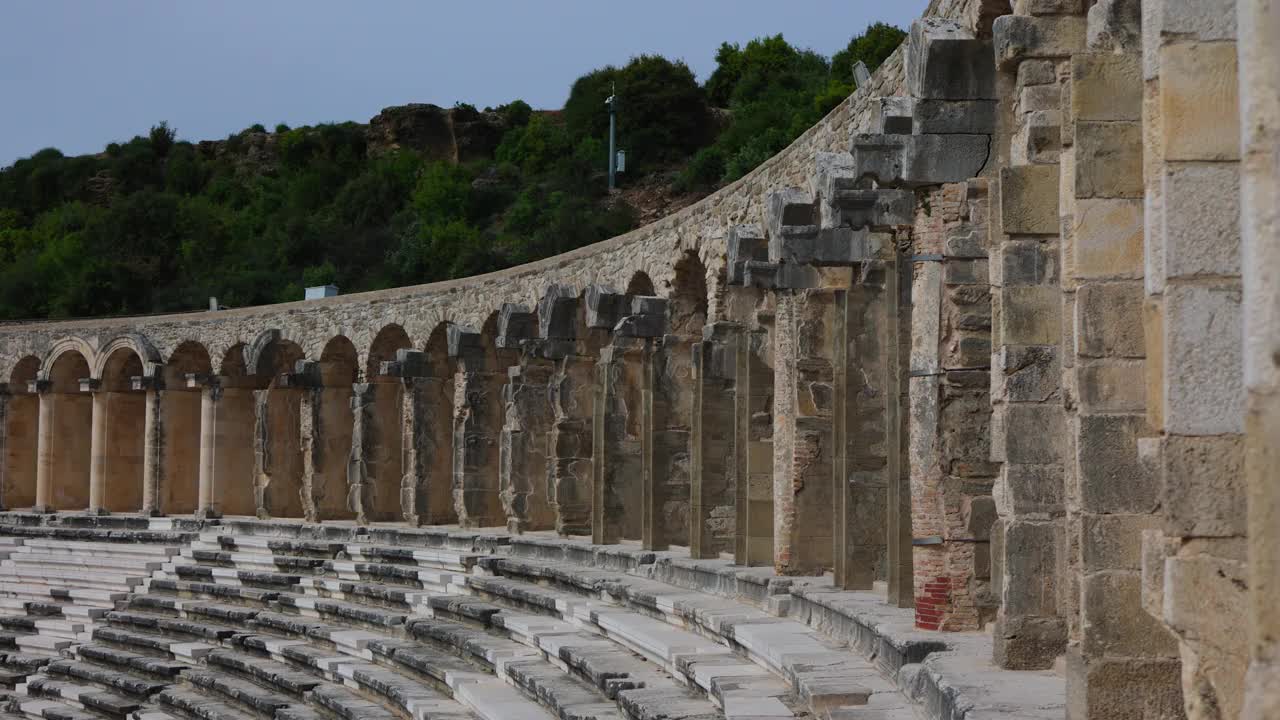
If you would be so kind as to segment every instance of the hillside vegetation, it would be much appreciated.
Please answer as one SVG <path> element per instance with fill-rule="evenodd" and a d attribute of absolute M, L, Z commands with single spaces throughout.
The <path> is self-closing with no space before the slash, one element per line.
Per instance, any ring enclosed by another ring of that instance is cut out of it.
<path fill-rule="evenodd" d="M 482 111 L 462 104 L 447 112 L 427 105 L 390 108 L 368 125 L 347 122 L 296 128 L 254 126 L 217 142 L 184 143 L 165 122 L 126 142 L 113 143 L 98 155 L 70 157 L 46 148 L 0 172 L 0 319 L 39 318 L 202 309 L 211 295 L 230 307 L 296 300 L 305 286 L 336 283 L 345 293 L 440 280 L 485 272 L 560 253 L 625 232 L 655 212 L 605 192 L 608 118 L 603 103 L 615 84 L 621 102 L 618 145 L 629 152 L 623 188 L 658 185 L 688 202 L 740 177 L 780 150 L 853 92 L 852 67 L 859 59 L 874 70 L 904 39 L 898 28 L 876 23 L 830 58 L 791 46 L 781 35 L 719 47 L 716 70 L 700 85 L 686 64 L 650 54 L 592 71 L 574 82 L 563 110 L 539 113 L 521 100 Z M 444 130 L 414 127 L 414 117 L 432 117 Z"/>

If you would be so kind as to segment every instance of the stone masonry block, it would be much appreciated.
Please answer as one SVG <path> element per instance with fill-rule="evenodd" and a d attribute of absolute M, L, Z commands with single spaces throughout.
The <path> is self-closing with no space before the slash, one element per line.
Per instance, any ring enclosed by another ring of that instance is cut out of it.
<path fill-rule="evenodd" d="M 972 31 L 951 20 L 930 17 L 918 19 L 912 24 L 906 52 L 905 67 L 907 95 L 916 98 L 958 100 L 995 98 L 995 75 L 989 43 L 975 38 Z"/>
<path fill-rule="evenodd" d="M 1143 289 L 1139 280 L 1102 283 L 1087 283 L 1079 288 L 1075 304 L 1076 352 L 1081 357 L 1142 358 L 1145 352 L 1142 315 Z"/>
<path fill-rule="evenodd" d="M 1158 515 L 1142 514 L 1135 515 L 1129 514 L 1083 514 L 1081 518 L 1081 546 L 1083 569 L 1085 573 L 1113 570 L 1140 571 L 1142 566 L 1143 532 L 1159 527 L 1161 520 Z"/>
<path fill-rule="evenodd" d="M 915 195 L 910 191 L 884 188 L 872 189 L 835 186 L 830 195 L 824 195 L 824 207 L 829 205 L 832 210 L 833 225 L 853 229 L 876 228 L 907 225 L 914 223 Z"/>
<path fill-rule="evenodd" d="M 1077 457 L 1082 459 L 1078 464 L 1078 476 L 1081 510 L 1091 513 L 1152 513 L 1159 507 L 1159 481 L 1151 468 L 1139 460 L 1137 449 L 1138 439 L 1155 435 L 1143 416 L 1134 415 L 1082 415 L 1078 417 Z"/>
<path fill-rule="evenodd" d="M 1057 524 L 1052 522 L 1016 520 L 1005 527 L 1005 575 L 1010 581 L 1003 584 L 1003 610 L 1006 615 L 1052 616 L 1056 614 L 1055 568 L 1057 552 Z"/>
<path fill-rule="evenodd" d="M 1162 193 L 1166 206 L 1163 214 L 1164 256 L 1164 272 L 1166 279 L 1189 277 L 1201 275 L 1239 275 L 1241 271 L 1240 256 L 1240 183 L 1238 163 L 1202 164 L 1170 163 L 1162 176 Z"/>
<path fill-rule="evenodd" d="M 1182 42 L 1162 47 L 1160 53 L 1160 119 L 1164 144 L 1164 156 L 1167 161 L 1190 160 L 1217 161 L 1238 159 L 1240 138 L 1236 46 L 1232 43 L 1194 43 Z"/>
<path fill-rule="evenodd" d="M 1135 54 L 1080 54 L 1072 58 L 1071 102 L 1073 115 L 1076 121 L 1127 121 L 1140 122 L 1142 118 L 1142 101 L 1143 91 L 1140 62 Z"/>
<path fill-rule="evenodd" d="M 1142 48 L 1142 23 L 1141 0 L 1099 0 L 1088 12 L 1088 29 L 1087 44 L 1091 50 L 1121 54 L 1131 54 L 1136 57 Z"/>
<path fill-rule="evenodd" d="M 1088 656 L 1103 656 L 1176 657 L 1177 644 L 1173 635 L 1155 618 L 1143 611 L 1141 601 L 1141 580 L 1138 572 L 1103 572 L 1084 576 L 1082 583 L 1082 607 L 1083 651 Z"/>
<path fill-rule="evenodd" d="M 1182 0 L 1178 2 L 1163 2 L 1154 30 L 1167 38 L 1206 41 L 1235 40 L 1237 36 L 1236 0 Z"/>
<path fill-rule="evenodd" d="M 1165 533 L 1173 536 L 1224 537 L 1245 535 L 1247 514 L 1243 438 L 1237 435 L 1220 436 L 1168 436 L 1164 442 L 1163 453 L 1164 467 L 1163 500 Z"/>
<path fill-rule="evenodd" d="M 1217 435 L 1243 432 L 1242 325 L 1240 282 L 1224 281 L 1219 283 L 1190 285 L 1172 284 L 1166 288 L 1163 326 L 1165 375 L 1162 397 L 1166 432 L 1180 435 Z"/>
<path fill-rule="evenodd" d="M 1004 232 L 1011 234 L 1057 234 L 1059 230 L 1058 211 L 1058 184 L 1059 172 L 1056 166 L 1031 166 L 1001 168 L 1001 209 Z"/>
<path fill-rule="evenodd" d="M 1024 114 L 1017 120 L 1015 133 L 1011 140 L 1010 153 L 1010 161 L 1013 166 L 1030 165 L 1041 165 L 1058 163 L 1062 152 L 1062 130 L 1061 113 L 1057 110 L 1040 110 Z"/>
<path fill-rule="evenodd" d="M 1063 462 L 1066 444 L 1066 419 L 1061 404 L 1014 403 L 1008 405 L 1005 411 L 1008 429 L 1005 446 L 1006 462 L 1013 464 L 1051 464 Z"/>
<path fill-rule="evenodd" d="M 1094 360 L 1078 363 L 1077 389 L 1081 412 L 1088 413 L 1120 412 L 1137 413 L 1145 412 L 1146 402 L 1145 362 L 1141 360 Z"/>
<path fill-rule="evenodd" d="M 839 227 L 817 231 L 815 226 L 814 232 L 789 232 L 786 227 L 779 235 L 769 237 L 769 262 L 787 265 L 848 266 L 876 258 L 889 246 L 888 235 L 874 232 L 865 228 L 856 230 L 848 227 Z"/>
<path fill-rule="evenodd" d="M 512 303 L 503 303 L 499 311 L 498 324 L 498 334 L 494 344 L 501 348 L 515 349 L 520 347 L 521 342 L 537 337 L 538 332 L 536 315 L 523 305 Z"/>
<path fill-rule="evenodd" d="M 756 224 L 739 224 L 730 228 L 727 240 L 727 270 L 730 284 L 745 284 L 745 262 L 750 261 L 766 261 L 768 256 L 768 243 L 760 226 Z"/>
<path fill-rule="evenodd" d="M 1081 199 L 1076 201 L 1071 235 L 1073 239 L 1073 268 L 1076 279 L 1082 281 L 1093 279 L 1138 279 L 1143 276 L 1144 228 L 1143 201 L 1134 199 Z"/>
<path fill-rule="evenodd" d="M 1059 396 L 1061 388 L 1061 372 L 1058 347 L 1049 345 L 1018 346 L 1002 345 L 996 355 L 998 364 L 997 369 L 1000 379 L 999 385 L 1003 392 L 997 395 L 993 390 L 993 399 L 1002 399 L 1009 402 L 1046 402 Z"/>
<path fill-rule="evenodd" d="M 1066 656 L 1066 674 L 1071 679 L 1068 684 L 1066 717 L 1081 720 L 1110 720 L 1118 718 L 1185 718 L 1181 677 L 1181 664 L 1176 658 L 1088 657 L 1080 647 L 1069 647 Z"/>
<path fill-rule="evenodd" d="M 1009 505 L 1008 511 L 1014 515 L 1047 518 L 1059 516 L 1064 512 L 1064 474 L 1062 465 L 1032 465 L 1008 463 L 1003 466 L 1005 494 Z"/>
<path fill-rule="evenodd" d="M 877 135 L 855 134 L 852 139 L 854 163 L 863 177 L 872 176 L 882 185 L 911 187 L 964 181 L 979 175 L 987 162 L 990 146 L 990 137 L 986 135 L 954 134 L 950 135 Z"/>
<path fill-rule="evenodd" d="M 1035 239 L 1029 240 L 1011 240 L 1003 243 L 1000 255 L 1000 284 L 1009 287 L 1021 285 L 1051 285 L 1057 283 L 1059 276 L 1058 267 L 1059 259 L 1056 245 Z"/>
<path fill-rule="evenodd" d="M 995 20 L 993 28 L 996 63 L 1002 68 L 1008 69 L 1027 59 L 1064 58 L 1083 50 L 1086 41 L 1087 25 L 1084 17 L 1066 15 L 1041 17 L 1014 15 L 1004 15 Z"/>
<path fill-rule="evenodd" d="M 1022 286 L 1018 287 L 1005 287 L 1000 290 L 1002 317 L 1002 341 L 1009 345 L 1056 345 L 1061 335 L 1061 301 L 1059 288 L 1048 286 Z"/>
<path fill-rule="evenodd" d="M 1051 85 L 1038 85 L 1021 88 L 1017 98 L 1017 112 L 1025 114 L 1031 112 L 1055 110 L 1060 110 L 1062 103 L 1062 88 L 1057 84 Z"/>
<path fill-rule="evenodd" d="M 1081 12 L 1081 0 L 1014 0 L 1013 9 L 1014 13 L 1020 15 L 1067 15 Z"/>
<path fill-rule="evenodd" d="M 1166 558 L 1175 555 L 1181 542 L 1178 537 L 1167 537 L 1157 528 L 1142 531 L 1141 561 L 1142 599 L 1144 609 L 1155 617 L 1163 617 L 1163 603 L 1165 564 Z"/>
<path fill-rule="evenodd" d="M 812 194 L 798 187 L 788 187 L 768 192 L 766 199 L 766 229 L 771 244 L 786 232 L 785 228 L 792 228 L 791 232 L 799 232 L 804 228 L 812 228 L 815 233 L 819 222 L 815 201 Z"/>
<path fill-rule="evenodd" d="M 578 305 L 577 292 L 571 287 L 554 283 L 548 287 L 538 305 L 539 333 L 543 339 L 574 339 L 576 332 L 576 325 Z"/>
<path fill-rule="evenodd" d="M 878 99 L 872 106 L 873 118 L 870 127 L 876 132 L 882 134 L 913 134 L 913 128 L 914 98 L 903 96 L 886 96 Z"/>
<path fill-rule="evenodd" d="M 1017 87 L 1026 87 L 1034 85 L 1045 85 L 1058 83 L 1054 60 L 1029 60 L 1018 64 L 1016 83 Z"/>
<path fill-rule="evenodd" d="M 596 284 L 589 285 L 584 294 L 586 325 L 591 328 L 606 329 L 614 327 L 619 319 L 627 313 L 629 303 L 626 296 L 609 287 Z"/>
<path fill-rule="evenodd" d="M 995 131 L 997 104 L 994 100 L 922 100 L 914 102 L 913 128 L 915 134 L 990 134 Z"/>
<path fill-rule="evenodd" d="M 914 306 L 912 315 L 910 353 L 910 370 L 912 374 L 935 374 L 941 371 L 939 341 L 940 341 L 943 263 L 935 262 L 920 262 L 915 264 L 912 280 L 912 301 Z"/>
<path fill-rule="evenodd" d="M 1077 198 L 1143 198 L 1143 146 L 1141 122 L 1078 122 L 1075 126 L 1075 194 Z"/>

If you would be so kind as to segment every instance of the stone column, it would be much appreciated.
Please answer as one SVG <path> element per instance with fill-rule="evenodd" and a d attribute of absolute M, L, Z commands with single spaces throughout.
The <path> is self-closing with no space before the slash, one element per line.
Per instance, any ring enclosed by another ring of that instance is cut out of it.
<path fill-rule="evenodd" d="M 508 368 L 508 383 L 504 386 L 503 397 L 506 410 L 500 449 L 500 493 L 509 531 L 518 534 L 528 530 L 550 529 L 555 525 L 554 514 L 548 495 L 549 459 L 547 453 L 548 435 L 553 419 L 548 386 L 555 372 L 555 364 L 548 359 L 532 356 L 527 349 L 519 366 Z"/>
<path fill-rule="evenodd" d="M 39 513 L 54 513 L 52 501 L 53 491 L 55 453 L 54 446 L 54 425 L 55 399 L 50 390 L 50 384 L 47 380 L 33 383 L 32 391 L 38 393 L 39 401 L 37 441 L 37 470 L 36 499 L 33 511 Z"/>
<path fill-rule="evenodd" d="M 106 439 L 110 402 L 110 393 L 97 387 L 95 381 L 82 381 L 82 391 L 92 391 L 91 448 L 90 455 L 91 459 L 89 481 L 89 499 L 88 512 L 92 514 L 106 514 L 105 497 L 107 478 L 107 470 L 108 448 Z"/>
<path fill-rule="evenodd" d="M 7 489 L 10 483 L 8 458 L 9 448 L 9 423 L 10 391 L 6 384 L 0 384 L 0 512 L 8 509 Z"/>
<path fill-rule="evenodd" d="M 692 467 L 690 446 L 695 388 L 692 363 L 695 340 L 689 337 L 669 334 L 650 343 L 647 375 L 648 391 L 645 397 L 649 404 L 647 417 L 651 423 L 652 471 L 648 476 L 654 491 L 653 520 L 648 549 L 665 549 L 674 543 L 683 545 L 688 542 L 692 520 L 691 513 Z M 733 518 L 732 507 L 727 505 L 724 511 L 726 518 Z M 725 502 L 732 502 L 730 494 L 725 497 Z"/>
<path fill-rule="evenodd" d="M 550 500 L 555 513 L 556 531 L 562 535 L 590 535 L 592 530 L 593 460 L 593 410 L 595 357 L 570 353 L 556 361 L 556 368 L 549 385 L 553 417 L 547 440 L 550 466 Z"/>
<path fill-rule="evenodd" d="M 219 402 L 224 390 L 216 377 L 211 377 L 202 383 L 200 377 L 188 376 L 188 387 L 201 387 L 200 446 L 199 470 L 198 481 L 199 485 L 196 517 L 203 519 L 215 519 L 221 517 L 221 504 L 217 482 L 218 434 L 217 430 Z"/>
<path fill-rule="evenodd" d="M 373 431 L 375 406 L 374 402 L 376 385 L 365 383 L 355 383 L 349 403 L 353 418 L 351 448 L 347 463 L 346 479 L 348 508 L 355 513 L 357 524 L 365 525 L 369 524 L 369 513 L 377 506 L 373 496 L 376 491 L 371 470 L 371 459 L 377 439 Z"/>
<path fill-rule="evenodd" d="M 157 387 L 159 381 L 155 378 L 134 378 L 134 390 L 145 390 L 143 479 L 142 514 L 150 516 L 160 516 L 164 514 L 161 504 L 160 493 L 162 485 L 166 482 L 165 451 L 165 438 L 167 429 L 165 424 L 164 409 L 165 391 Z"/>
<path fill-rule="evenodd" d="M 447 524 L 456 521 L 452 497 L 452 419 L 449 407 L 450 393 L 446 391 L 444 378 L 430 376 L 427 354 L 403 348 L 397 352 L 397 360 L 383 363 L 381 375 L 399 378 L 402 384 L 401 429 L 402 433 L 401 456 L 400 504 L 402 516 L 409 525 Z"/>
<path fill-rule="evenodd" d="M 706 326 L 702 341 L 693 347 L 694 392 L 691 439 L 691 472 L 689 547 L 693 558 L 718 558 L 721 552 L 736 552 L 747 523 L 737 524 L 743 513 L 735 506 L 746 501 L 739 497 L 739 486 L 745 489 L 746 483 L 738 480 L 737 473 L 746 465 L 737 446 L 736 379 L 743 327 L 735 323 L 719 322 Z"/>
<path fill-rule="evenodd" d="M 1057 66 L 1085 46 L 1085 19 L 1068 15 L 1043 16 L 1009 15 L 997 18 L 993 29 L 1004 134 L 997 138 L 997 151 L 1005 161 L 993 190 L 993 206 L 1000 209 L 991 222 L 992 273 L 992 460 L 1004 463 L 994 491 L 999 519 L 993 532 L 993 579 L 1002 600 L 994 631 L 996 664 L 1009 669 L 1045 669 L 1065 650 L 1070 607 L 1062 603 L 1074 594 L 1063 583 L 1069 581 L 1065 515 L 1066 474 L 1071 463 L 1061 370 L 1064 353 L 1063 296 L 1060 286 L 1060 228 L 1058 215 L 1061 88 L 1057 84 Z"/>
<path fill-rule="evenodd" d="M 1146 184 L 1144 346 L 1125 353 L 1144 357 L 1147 387 L 1136 443 L 1146 493 L 1119 492 L 1102 465 L 1091 479 L 1081 472 L 1081 491 L 1086 512 L 1106 513 L 1106 517 L 1083 516 L 1090 524 L 1115 523 L 1129 514 L 1130 533 L 1142 533 L 1141 563 L 1124 554 L 1099 555 L 1085 570 L 1081 612 L 1087 629 L 1079 656 L 1069 655 L 1069 684 L 1079 688 L 1079 713 L 1102 718 L 1123 699 L 1145 709 L 1175 706 L 1179 689 L 1188 718 L 1239 717 L 1245 692 L 1248 639 L 1242 628 L 1248 603 L 1247 528 L 1248 505 L 1245 479 L 1245 349 L 1241 243 L 1240 164 L 1241 130 L 1235 2 L 1212 0 L 1203 3 L 1155 2 L 1143 4 L 1142 76 L 1145 87 L 1141 129 L 1148 141 L 1141 156 Z M 1073 85 L 1083 92 L 1076 113 L 1135 113 L 1110 87 L 1130 83 L 1113 57 L 1081 57 L 1073 73 Z M 1083 351 L 1108 358 L 1127 348 L 1128 328 L 1117 328 L 1117 305 L 1101 296 L 1093 308 L 1085 305 L 1082 284 L 1076 317 L 1094 331 L 1077 339 Z M 1117 175 L 1101 152 L 1087 165 L 1087 137 L 1079 130 L 1092 124 L 1077 116 L 1075 198 L 1087 197 L 1087 190 L 1117 188 Z M 1110 682 L 1118 667 L 1143 670 L 1143 684 L 1121 691 Z M 1080 456 L 1116 447 L 1114 429 L 1106 445 L 1100 427 L 1088 449 L 1082 411 Z M 1153 632 L 1145 619 L 1117 608 L 1140 604 L 1174 634 Z M 1090 389 L 1104 401 L 1112 396 L 1098 391 L 1119 381 L 1083 385 L 1081 397 Z M 1090 618 L 1115 619 L 1095 628 Z M 1110 455 L 1103 457 L 1111 466 L 1124 468 Z"/>
<path fill-rule="evenodd" d="M 1277 479 L 1280 462 L 1280 311 L 1280 287 L 1274 281 L 1280 271 L 1280 44 L 1280 4 L 1273 0 L 1238 0 L 1238 13 L 1242 143 L 1241 200 L 1245 384 L 1247 391 L 1244 467 L 1248 493 L 1250 664 L 1245 680 L 1243 718 L 1254 720 L 1280 716 L 1280 609 L 1275 601 L 1280 587 L 1280 484 Z"/>
<path fill-rule="evenodd" d="M 505 378 L 505 365 L 499 373 L 485 353 L 493 350 L 482 347 L 479 333 L 452 324 L 449 328 L 449 350 L 456 363 L 454 380 L 453 489 L 454 504 L 460 524 L 464 527 L 491 527 L 505 524 L 499 493 L 499 448 L 502 423 L 502 382 Z"/>
<path fill-rule="evenodd" d="M 643 535 L 651 532 L 655 498 L 651 486 L 652 463 L 650 425 L 647 421 L 645 376 L 649 368 L 647 342 L 642 339 L 615 337 L 614 343 L 602 350 L 597 365 L 593 427 L 594 449 L 592 454 L 593 464 L 592 540 L 598 544 L 612 544 L 624 539 L 641 540 Z"/>

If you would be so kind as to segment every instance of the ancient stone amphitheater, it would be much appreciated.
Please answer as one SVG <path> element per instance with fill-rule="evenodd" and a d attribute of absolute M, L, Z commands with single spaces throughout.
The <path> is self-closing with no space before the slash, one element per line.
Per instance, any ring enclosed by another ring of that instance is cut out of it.
<path fill-rule="evenodd" d="M 690 208 L 631 234 L 529 266 L 454 282 L 282 305 L 194 314 L 0 325 L 0 483 L 5 511 L 0 517 L 0 717 L 52 720 L 495 720 L 1155 718 L 1280 718 L 1280 37 L 1280 0 L 935 0 L 902 49 L 837 110 L 754 173 Z"/>

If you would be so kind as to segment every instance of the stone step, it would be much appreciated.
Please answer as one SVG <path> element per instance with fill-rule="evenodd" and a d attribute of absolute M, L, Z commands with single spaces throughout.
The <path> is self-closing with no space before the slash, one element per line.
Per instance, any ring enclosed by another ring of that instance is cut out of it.
<path fill-rule="evenodd" d="M 92 626 L 88 624 L 59 618 L 47 618 L 39 616 L 15 616 L 11 617 L 0 618 L 0 625 L 7 629 L 29 633 L 33 633 L 55 638 L 74 640 Z"/>
<path fill-rule="evenodd" d="M 130 611 L 113 611 L 107 615 L 106 619 L 110 625 L 130 629 L 138 629 L 170 635 L 184 636 L 191 639 L 216 643 L 246 632 L 244 629 L 211 623 L 144 612 Z"/>
<path fill-rule="evenodd" d="M 332 619 L 365 627 L 384 628 L 395 628 L 403 625 L 408 617 L 408 613 L 388 610 L 357 603 L 318 597 L 282 593 L 277 600 L 282 609 L 295 612 L 304 617 Z"/>
<path fill-rule="evenodd" d="M 391 585 L 374 582 L 341 580 L 328 578 L 306 578 L 300 586 L 305 595 L 332 599 L 375 604 L 389 609 L 410 610 L 426 605 L 432 591 L 405 585 Z"/>
<path fill-rule="evenodd" d="M 75 644 L 75 640 L 43 635 L 30 634 L 17 636 L 15 644 L 17 649 L 23 652 L 56 654 Z"/>
<path fill-rule="evenodd" d="M 323 568 L 324 572 L 341 580 L 354 581 L 370 581 L 390 585 L 404 585 L 414 587 L 435 589 L 443 591 L 463 576 L 457 573 L 422 567 L 416 564 L 404 564 L 381 562 L 360 562 L 349 560 L 329 560 L 324 563 Z"/>
<path fill-rule="evenodd" d="M 136 556 L 113 554 L 94 555 L 87 553 L 29 552 L 11 554 L 0 566 L 20 566 L 29 565 L 52 566 L 66 566 L 74 568 L 110 568 L 147 573 L 159 568 L 164 564 L 164 560 L 150 556 Z"/>
<path fill-rule="evenodd" d="M 243 570 L 195 564 L 183 564 L 175 563 L 171 571 L 178 579 L 188 581 L 224 584 L 282 591 L 297 587 L 302 579 L 301 575 L 279 573 L 271 571 Z"/>
<path fill-rule="evenodd" d="M 234 707 L 238 707 L 253 713 L 273 717 L 276 711 L 295 703 L 300 702 L 300 698 L 290 697 L 282 693 L 278 688 L 266 689 L 252 682 L 225 673 L 200 669 L 184 672 L 182 678 L 186 683 Z"/>
<path fill-rule="evenodd" d="M 156 694 L 155 700 L 167 711 L 192 720 L 260 720 L 259 716 L 220 700 L 210 695 L 183 687 L 171 687 Z"/>
<path fill-rule="evenodd" d="M 88 597 L 87 592 L 126 594 L 143 583 L 145 576 L 131 576 L 100 574 L 95 574 L 80 578 L 74 573 L 64 573 L 51 569 L 33 569 L 29 572 L 15 573 L 12 568 L 0 568 L 0 591 L 12 596 L 21 597 L 41 592 L 39 588 L 43 587 L 56 591 L 71 591 L 70 597 Z M 57 594 L 45 592 L 52 597 Z"/>
<path fill-rule="evenodd" d="M 220 601 L 229 601 L 266 607 L 275 601 L 279 592 L 217 583 L 195 582 L 166 578 L 152 578 L 150 581 L 147 588 L 148 592 L 157 592 L 168 593 L 185 598 L 216 599 Z"/>
<path fill-rule="evenodd" d="M 109 717 L 124 718 L 141 707 L 141 703 L 136 700 L 96 687 L 43 676 L 35 676 L 27 680 L 24 686 L 19 685 L 19 692 L 24 692 L 29 696 L 64 700 L 79 708 L 100 713 Z"/>
<path fill-rule="evenodd" d="M 192 549 L 275 555 L 289 555 L 333 559 L 344 551 L 345 543 L 339 542 L 315 541 L 295 539 L 246 535 L 235 535 L 216 532 L 201 533 L 199 540 L 189 544 Z"/>
<path fill-rule="evenodd" d="M 86 540 L 60 539 L 41 537 L 24 538 L 23 546 L 27 552 L 36 552 L 37 548 L 46 552 L 60 552 L 80 555 L 97 553 L 110 557 L 142 556 L 163 558 L 178 554 L 182 545 L 149 544 L 137 542 L 97 542 Z"/>
<path fill-rule="evenodd" d="M 128 588 L 120 589 L 85 588 L 70 584 L 58 585 L 47 582 L 34 583 L 11 579 L 3 579 L 4 584 L 0 584 L 0 596 L 45 602 L 52 600 L 64 602 L 70 601 L 84 605 L 107 607 L 113 606 L 115 601 L 122 600 L 129 595 Z"/>
<path fill-rule="evenodd" d="M 75 653 L 81 660 L 125 673 L 135 674 L 167 683 L 171 681 L 189 666 L 185 663 L 155 657 L 155 656 L 111 646 L 94 644 L 84 644 L 76 648 Z"/>
<path fill-rule="evenodd" d="M 62 659 L 49 663 L 44 670 L 48 675 L 70 678 L 81 682 L 90 683 L 139 698 L 146 698 L 169 686 L 169 682 L 155 680 L 110 666 L 76 660 Z"/>
<path fill-rule="evenodd" d="M 94 642 L 104 643 L 134 652 L 141 652 L 194 664 L 214 649 L 214 645 L 206 643 L 175 639 L 151 633 L 112 627 L 97 627 L 93 632 L 92 638 Z"/>
<path fill-rule="evenodd" d="M 390 563 L 416 566 L 446 571 L 467 572 L 485 555 L 478 553 L 455 551 L 442 548 L 424 548 L 362 544 L 347 544 L 344 551 L 351 560 Z"/>
<path fill-rule="evenodd" d="M 101 716 L 89 711 L 75 708 L 62 701 L 37 698 L 30 698 L 23 700 L 19 700 L 15 704 L 24 717 L 30 720 L 101 720 Z"/>

